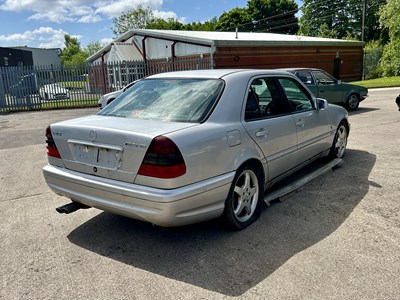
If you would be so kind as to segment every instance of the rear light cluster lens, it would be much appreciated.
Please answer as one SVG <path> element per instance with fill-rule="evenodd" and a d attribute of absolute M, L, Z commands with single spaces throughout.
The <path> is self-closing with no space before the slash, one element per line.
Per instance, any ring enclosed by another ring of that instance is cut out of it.
<path fill-rule="evenodd" d="M 175 143 L 168 138 L 163 136 L 159 136 L 153 139 L 149 147 L 142 163 L 139 170 L 138 174 L 141 175 L 153 177 L 166 179 L 175 178 L 184 175 L 186 172 L 186 166 L 182 155 Z"/>
<path fill-rule="evenodd" d="M 46 139 L 47 147 L 46 145 L 47 151 L 47 155 L 53 157 L 57 158 L 61 158 L 60 154 L 55 144 L 51 131 L 50 127 L 49 125 L 46 129 Z"/>

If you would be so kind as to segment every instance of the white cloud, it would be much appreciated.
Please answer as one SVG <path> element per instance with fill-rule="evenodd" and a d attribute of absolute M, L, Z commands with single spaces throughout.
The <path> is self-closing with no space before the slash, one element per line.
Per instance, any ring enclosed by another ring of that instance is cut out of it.
<path fill-rule="evenodd" d="M 167 20 L 169 18 L 177 19 L 178 18 L 175 12 L 169 11 L 162 11 L 156 10 L 154 11 L 153 12 L 155 17 L 160 18 Z"/>
<path fill-rule="evenodd" d="M 37 21 L 42 22 L 49 22 L 58 24 L 69 23 L 78 23 L 89 24 L 98 23 L 105 19 L 110 19 L 114 17 L 118 17 L 121 13 L 140 6 L 151 9 L 156 17 L 165 19 L 172 18 L 178 19 L 180 22 L 185 23 L 185 18 L 178 18 L 175 12 L 171 11 L 163 11 L 162 6 L 169 0 L 0 0 L 0 10 L 10 12 L 23 12 L 27 19 L 35 25 Z M 64 47 L 64 34 L 69 34 L 61 29 L 54 29 L 50 27 L 40 27 L 38 29 L 21 33 L 13 33 L 5 35 L 0 35 L 0 42 L 11 44 L 33 44 L 40 47 Z M 101 28 L 97 31 L 106 31 L 110 29 L 109 27 L 103 27 L 105 23 L 101 23 Z M 107 45 L 112 39 L 106 38 L 101 41 Z"/>
<path fill-rule="evenodd" d="M 114 39 L 112 38 L 104 38 L 100 40 L 100 43 L 103 45 L 107 45 L 111 43 Z"/>
<path fill-rule="evenodd" d="M 145 7 L 143 8 L 149 7 L 154 10 L 161 9 L 163 2 L 163 0 L 111 0 L 109 1 L 101 1 L 96 3 L 95 6 L 97 6 L 96 13 L 100 13 L 105 15 L 110 18 L 117 17 L 122 13 L 131 9 L 134 9 L 140 6 Z"/>
<path fill-rule="evenodd" d="M 96 23 L 101 21 L 103 19 L 100 16 L 96 15 L 86 15 L 77 20 L 77 22 L 82 23 Z"/>
<path fill-rule="evenodd" d="M 20 33 L 5 35 L 0 35 L 0 42 L 4 42 L 11 43 L 15 45 L 25 45 L 30 43 L 34 41 L 40 41 L 38 46 L 41 48 L 64 48 L 64 35 L 69 33 L 61 29 L 56 29 L 49 27 L 41 27 L 31 31 L 25 31 L 24 33 Z M 72 36 L 79 39 L 82 37 L 78 35 Z"/>
<path fill-rule="evenodd" d="M 46 12 L 39 12 L 29 17 L 28 20 L 35 20 L 48 21 L 56 23 L 72 22 L 76 21 L 76 19 L 70 16 L 64 12 L 64 13 L 60 11 L 50 11 Z"/>
<path fill-rule="evenodd" d="M 149 7 L 153 10 L 165 15 L 176 18 L 176 14 L 172 12 L 162 12 L 161 10 L 164 0 L 99 0 L 95 1 L 89 0 L 76 0 L 72 1 L 64 0 L 5 0 L 0 6 L 0 10 L 17 12 L 20 11 L 27 11 L 33 13 L 27 20 L 44 21 L 48 21 L 57 23 L 70 22 L 94 23 L 100 21 L 102 16 L 109 18 L 117 17 L 127 10 L 134 9 L 140 6 Z"/>

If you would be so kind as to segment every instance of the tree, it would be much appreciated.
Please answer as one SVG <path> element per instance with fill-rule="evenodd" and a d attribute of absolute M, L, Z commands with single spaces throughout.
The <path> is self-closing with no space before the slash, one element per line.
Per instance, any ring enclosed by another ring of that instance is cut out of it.
<path fill-rule="evenodd" d="M 193 22 L 188 24 L 184 24 L 183 26 L 183 30 L 194 31 L 215 31 L 218 23 L 218 18 L 216 17 L 214 17 L 209 20 L 204 22 Z"/>
<path fill-rule="evenodd" d="M 385 0 L 378 1 L 374 0 L 366 0 L 365 22 L 364 33 L 364 41 L 369 42 L 369 41 L 380 40 L 384 43 L 386 43 L 388 39 L 386 30 L 382 30 L 379 19 L 379 11 L 381 7 L 385 4 Z M 362 20 L 363 9 L 362 6 L 362 1 L 358 0 L 351 0 L 350 4 L 352 8 L 353 17 L 355 21 L 354 26 L 351 30 L 353 32 L 357 32 L 356 36 L 358 40 L 361 40 Z"/>
<path fill-rule="evenodd" d="M 335 1 L 317 0 L 304 0 L 302 8 L 303 13 L 300 19 L 300 23 L 299 34 L 311 36 L 326 36 L 326 32 L 331 32 L 329 37 L 341 39 L 351 37 L 355 39 L 361 40 L 362 32 L 363 1 L 357 0 L 339 0 Z M 375 0 L 366 0 L 364 40 L 368 41 L 382 38 L 382 31 L 379 26 L 378 15 L 379 6 L 383 3 Z"/>
<path fill-rule="evenodd" d="M 379 19 L 381 24 L 381 28 L 387 28 L 389 32 L 389 36 L 390 40 L 393 40 L 400 39 L 400 13 L 399 15 L 400 0 L 387 0 L 387 1 L 386 5 L 385 5 L 380 8 L 379 15 Z"/>
<path fill-rule="evenodd" d="M 139 7 L 136 9 L 132 9 L 118 17 L 113 19 L 113 25 L 112 30 L 115 35 L 121 35 L 134 28 L 145 29 L 173 30 L 186 30 L 207 31 L 211 31 L 215 30 L 218 20 L 216 17 L 204 22 L 194 22 L 187 24 L 183 24 L 178 20 L 174 18 L 163 19 L 161 18 L 156 18 L 150 8 Z"/>
<path fill-rule="evenodd" d="M 398 8 L 400 7 L 400 0 L 388 0 L 386 5 L 381 8 L 379 13 L 380 15 L 380 19 L 381 27 L 388 30 L 389 38 L 389 43 L 384 46 L 383 54 L 380 63 L 380 68 L 382 71 L 384 76 L 400 76 L 400 16 L 398 12 Z"/>
<path fill-rule="evenodd" d="M 348 17 L 348 10 L 346 10 L 347 2 L 342 0 L 337 1 L 315 0 L 304 0 L 302 10 L 303 14 L 300 20 L 300 24 L 299 33 L 303 35 L 314 36 L 324 36 L 327 31 L 335 34 L 330 36 L 332 38 L 341 38 L 347 35 L 348 23 L 345 18 Z"/>
<path fill-rule="evenodd" d="M 179 20 L 173 18 L 169 18 L 166 20 L 165 20 L 161 18 L 154 18 L 147 23 L 146 29 L 150 29 L 169 30 L 182 30 L 183 28 L 183 24 L 178 21 Z"/>
<path fill-rule="evenodd" d="M 337 33 L 335 29 L 329 29 L 328 25 L 326 23 L 322 23 L 324 24 L 321 24 L 320 29 L 319 27 L 318 37 L 329 38 L 335 38 L 337 37 Z"/>
<path fill-rule="evenodd" d="M 291 34 L 295 34 L 298 30 L 299 26 L 297 17 L 295 15 L 298 11 L 298 6 L 294 0 L 249 0 L 247 6 L 248 13 L 254 22 L 248 28 L 248 30 L 262 32 L 271 32 Z"/>
<path fill-rule="evenodd" d="M 237 8 L 237 7 L 227 12 L 224 12 L 219 18 L 215 28 L 216 30 L 225 31 L 231 31 L 236 30 L 234 29 L 240 25 L 247 24 L 252 20 L 252 19 L 246 8 Z"/>
<path fill-rule="evenodd" d="M 88 57 L 92 55 L 101 50 L 104 46 L 98 41 L 92 41 L 88 43 L 88 44 L 83 50 L 87 55 Z"/>
<path fill-rule="evenodd" d="M 80 46 L 80 44 L 77 38 L 71 36 L 66 34 L 65 36 L 64 34 L 65 43 L 65 47 L 66 48 L 62 49 L 61 56 L 61 60 L 63 65 L 76 65 L 83 64 L 85 63 L 88 56 L 85 52 L 83 52 Z"/>
<path fill-rule="evenodd" d="M 132 9 L 128 11 L 123 13 L 118 17 L 112 20 L 114 25 L 112 28 L 113 33 L 116 35 L 121 35 L 132 29 L 146 29 L 151 22 L 154 22 L 155 17 L 150 7 L 144 8 L 140 6 L 136 9 Z"/>

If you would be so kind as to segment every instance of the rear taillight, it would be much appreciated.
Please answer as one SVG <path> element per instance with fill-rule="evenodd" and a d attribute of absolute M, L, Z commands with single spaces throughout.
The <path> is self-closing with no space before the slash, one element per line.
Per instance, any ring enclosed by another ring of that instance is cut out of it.
<path fill-rule="evenodd" d="M 182 155 L 175 143 L 168 138 L 163 136 L 159 136 L 153 139 L 149 147 L 138 172 L 139 175 L 149 176 L 154 177 L 166 179 L 175 178 L 185 174 L 186 172 L 186 166 Z"/>
<path fill-rule="evenodd" d="M 55 144 L 51 131 L 50 127 L 49 125 L 46 129 L 46 139 L 47 147 L 46 145 L 48 157 L 49 156 L 57 158 L 61 158 L 60 154 Z"/>

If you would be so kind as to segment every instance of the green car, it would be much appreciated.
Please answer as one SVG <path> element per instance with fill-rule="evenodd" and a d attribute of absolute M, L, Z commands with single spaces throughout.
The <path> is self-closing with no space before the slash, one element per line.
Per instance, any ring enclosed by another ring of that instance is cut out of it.
<path fill-rule="evenodd" d="M 344 106 L 350 111 L 354 111 L 358 109 L 359 103 L 367 97 L 368 93 L 368 89 L 363 87 L 342 82 L 326 72 L 324 70 L 312 68 L 295 68 L 291 69 L 284 69 L 295 75 L 313 92 L 316 97 L 326 99 L 328 102 Z"/>

